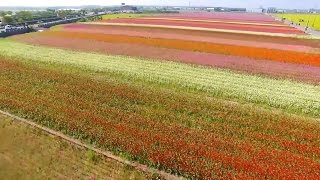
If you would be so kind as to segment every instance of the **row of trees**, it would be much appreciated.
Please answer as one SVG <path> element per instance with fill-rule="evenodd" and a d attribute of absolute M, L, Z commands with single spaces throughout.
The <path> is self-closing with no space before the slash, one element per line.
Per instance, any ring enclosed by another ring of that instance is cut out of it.
<path fill-rule="evenodd" d="M 14 13 L 11 11 L 0 11 L 0 17 L 2 20 L 3 24 L 23 23 L 30 21 L 38 20 L 48 18 L 60 18 L 73 17 L 85 15 L 86 11 L 84 10 L 77 11 L 71 10 L 60 10 L 48 9 L 45 11 L 21 11 Z"/>
<path fill-rule="evenodd" d="M 2 17 L 2 22 L 5 24 L 19 23 L 23 23 L 29 21 L 31 21 L 35 19 L 52 17 L 56 16 L 55 13 L 48 11 L 39 11 L 35 12 L 27 11 L 19 11 L 15 13 L 14 13 L 11 11 L 1 11 L 0 13 L 0 17 Z"/>
<path fill-rule="evenodd" d="M 14 21 L 12 17 L 10 16 L 14 13 L 11 11 L 0 11 L 0 21 L 1 19 L 2 23 L 6 24 L 9 24 L 13 22 Z"/>
<path fill-rule="evenodd" d="M 84 18 L 79 20 L 78 22 L 85 22 L 94 21 L 101 20 L 104 18 L 101 16 L 94 16 L 92 17 Z"/>
<path fill-rule="evenodd" d="M 11 11 L 0 11 L 0 16 L 2 17 L 8 15 L 12 15 L 14 13 Z"/>

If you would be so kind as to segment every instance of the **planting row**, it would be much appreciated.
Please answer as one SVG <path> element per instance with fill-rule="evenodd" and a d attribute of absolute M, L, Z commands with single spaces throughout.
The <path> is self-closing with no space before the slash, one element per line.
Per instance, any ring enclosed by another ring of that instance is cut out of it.
<path fill-rule="evenodd" d="M 207 19 L 213 19 L 230 20 L 234 20 L 246 22 L 260 22 L 277 23 L 273 17 L 264 15 L 265 14 L 249 13 L 229 13 L 211 12 L 198 12 L 194 13 L 187 13 L 171 14 L 167 14 L 160 17 L 171 17 L 169 18 L 176 17 L 182 17 L 192 19 L 202 18 Z"/>
<path fill-rule="evenodd" d="M 287 51 L 272 49 L 259 48 L 231 45 L 203 42 L 173 39 L 150 38 L 142 37 L 136 37 L 124 35 L 113 35 L 94 33 L 76 32 L 54 31 L 50 31 L 39 34 L 39 36 L 47 36 L 67 38 L 71 39 L 75 38 L 101 41 L 113 43 L 124 43 L 137 44 L 160 47 L 167 48 L 178 49 L 190 51 L 194 51 L 220 54 L 233 55 L 243 57 L 247 57 L 255 59 L 263 59 L 284 62 L 320 66 L 320 54 L 308 54 L 301 52 L 297 52 Z"/>
<path fill-rule="evenodd" d="M 29 35 L 17 36 L 15 38 L 16 40 L 30 44 L 62 48 L 80 51 L 105 53 L 103 54 L 123 55 L 137 57 L 141 57 L 151 59 L 175 61 L 194 64 L 211 66 L 221 68 L 226 68 L 252 74 L 259 74 L 279 78 L 285 78 L 308 83 L 320 85 L 320 67 L 293 64 L 263 60 L 254 60 L 247 58 L 206 53 L 185 51 L 181 50 L 139 45 L 133 45 L 125 43 L 111 43 L 92 40 L 80 39 L 74 38 L 66 40 L 66 38 L 45 36 L 39 36 L 36 34 L 27 34 Z"/>
<path fill-rule="evenodd" d="M 107 34 L 120 35 L 124 35 L 142 37 L 170 39 L 186 40 L 191 41 L 208 42 L 222 44 L 255 47 L 271 49 L 276 49 L 292 51 L 307 52 L 312 52 L 318 50 L 309 46 L 296 45 L 282 44 L 263 42 L 252 41 L 244 40 L 237 40 L 210 36 L 210 37 L 198 35 L 193 35 L 181 34 L 166 32 L 155 32 L 130 29 L 129 30 L 117 29 L 110 28 L 107 26 L 100 26 L 85 24 L 72 24 L 63 26 L 63 31 L 76 32 L 98 33 Z"/>
<path fill-rule="evenodd" d="M 141 17 L 138 19 L 145 19 L 162 20 L 167 20 L 178 21 L 195 22 L 201 22 L 218 23 L 232 24 L 247 25 L 255 25 L 262 26 L 279 27 L 288 27 L 288 25 L 284 24 L 273 23 L 255 22 L 247 22 L 227 20 L 205 19 L 197 18 L 193 19 L 182 17 L 168 17 L 156 16 L 153 16 L 149 17 Z"/>
<path fill-rule="evenodd" d="M 189 177 L 205 179 L 230 178 L 247 178 L 304 179 L 313 179 L 318 178 L 320 146 L 319 141 L 320 135 L 319 122 L 314 120 L 280 114 L 267 110 L 220 100 L 209 99 L 203 96 L 198 96 L 183 94 L 170 89 L 162 90 L 148 86 L 136 86 L 131 83 L 120 84 L 116 75 L 111 73 L 99 74 L 101 80 L 97 81 L 87 77 L 95 74 L 84 69 L 71 74 L 75 69 L 64 65 L 57 65 L 39 64 L 23 59 L 11 59 L 0 57 L 0 78 L 1 82 L 0 91 L 0 108 L 19 114 L 47 126 L 96 143 L 117 153 L 121 152 L 138 161 L 160 168 L 168 169 L 185 175 Z M 65 59 L 70 57 L 58 49 L 57 52 L 40 57 L 36 60 L 42 61 L 49 58 L 54 61 L 56 54 Z M 92 60 L 88 57 L 84 57 L 84 63 Z M 99 65 L 93 61 L 92 65 Z M 79 53 L 70 53 L 76 55 Z"/>
<path fill-rule="evenodd" d="M 216 38 L 227 39 L 231 41 L 233 40 L 248 41 L 252 41 L 258 43 L 269 43 L 282 45 L 295 46 L 303 46 L 315 48 L 320 48 L 319 40 L 297 38 L 281 37 L 265 36 L 249 34 L 243 34 L 220 32 L 199 31 L 193 30 L 171 29 L 159 28 L 137 27 L 115 26 L 106 26 L 94 24 L 69 24 L 63 26 L 63 29 L 75 29 L 80 28 L 78 29 L 86 28 L 90 30 L 94 29 L 98 31 L 104 30 L 109 31 L 117 31 L 138 32 L 142 34 L 146 33 L 149 34 L 155 33 L 156 34 L 167 34 L 171 36 L 176 35 L 182 35 L 193 36 L 210 39 L 214 37 Z"/>
<path fill-rule="evenodd" d="M 105 20 L 102 22 L 113 23 L 139 24 L 158 25 L 178 26 L 197 27 L 205 28 L 222 29 L 239 30 L 243 31 L 264 32 L 275 33 L 296 34 L 304 34 L 304 32 L 300 30 L 296 29 L 292 27 L 277 27 L 273 26 L 273 27 L 254 25 L 237 24 L 217 23 L 202 22 L 182 21 L 167 20 L 153 19 L 114 19 L 110 20 Z"/>
<path fill-rule="evenodd" d="M 189 66 L 189 65 L 170 62 L 158 62 L 120 56 L 108 56 L 96 54 L 76 52 L 51 48 L 38 47 L 7 41 L 2 41 L 0 45 L 0 53 L 12 57 L 25 57 L 30 60 L 36 61 L 67 64 L 84 67 L 92 70 L 104 72 L 111 72 L 118 73 L 130 78 L 139 79 L 158 84 L 170 85 L 190 91 L 205 92 L 210 96 L 226 98 L 258 104 L 271 107 L 279 108 L 284 110 L 301 114 L 307 114 L 311 116 L 319 117 L 320 111 L 320 86 L 315 86 L 283 80 L 278 80 L 248 75 L 239 74 L 225 70 L 211 69 Z"/>

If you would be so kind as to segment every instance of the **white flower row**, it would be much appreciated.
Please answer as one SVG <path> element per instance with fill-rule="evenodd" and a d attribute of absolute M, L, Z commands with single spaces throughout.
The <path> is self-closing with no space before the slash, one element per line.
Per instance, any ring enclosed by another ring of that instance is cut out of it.
<path fill-rule="evenodd" d="M 270 78 L 237 73 L 227 70 L 196 66 L 173 62 L 155 61 L 123 56 L 112 56 L 93 53 L 88 53 L 43 47 L 37 47 L 9 41 L 0 41 L 0 53 L 9 56 L 15 56 L 29 59 L 34 61 L 60 63 L 84 67 L 91 70 L 105 72 L 114 72 L 119 73 L 131 78 L 140 79 L 150 82 L 172 84 L 184 88 L 208 92 L 214 96 L 225 98 L 237 99 L 248 102 L 267 105 L 273 107 L 306 113 L 318 117 L 320 116 L 320 87 L 318 86 L 286 80 L 278 80 Z"/>

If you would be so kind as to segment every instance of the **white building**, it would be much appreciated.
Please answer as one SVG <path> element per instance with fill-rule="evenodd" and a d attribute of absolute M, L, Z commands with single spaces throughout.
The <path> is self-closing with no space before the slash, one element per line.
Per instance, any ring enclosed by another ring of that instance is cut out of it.
<path fill-rule="evenodd" d="M 262 8 L 247 8 L 247 12 L 256 13 L 264 13 L 264 9 Z"/>

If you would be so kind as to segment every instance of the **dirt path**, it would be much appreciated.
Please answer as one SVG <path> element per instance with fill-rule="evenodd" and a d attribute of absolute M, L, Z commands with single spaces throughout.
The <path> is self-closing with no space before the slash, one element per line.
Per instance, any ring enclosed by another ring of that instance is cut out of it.
<path fill-rule="evenodd" d="M 141 171 L 149 173 L 155 173 L 159 174 L 162 178 L 170 180 L 180 179 L 184 179 L 183 178 L 172 175 L 163 171 L 158 170 L 149 168 L 148 166 L 138 163 L 129 161 L 114 155 L 111 152 L 102 150 L 89 145 L 85 144 L 78 140 L 71 138 L 68 136 L 64 134 L 45 127 L 39 125 L 35 123 L 28 120 L 0 110 L 0 114 L 2 114 L 24 123 L 41 130 L 47 133 L 60 138 L 73 144 L 80 147 L 93 151 L 98 154 L 102 155 L 106 157 L 117 161 L 126 165 L 132 166 L 134 168 Z"/>

